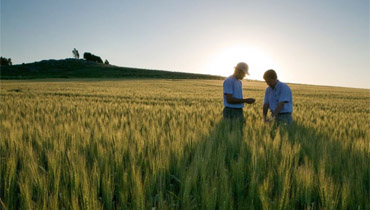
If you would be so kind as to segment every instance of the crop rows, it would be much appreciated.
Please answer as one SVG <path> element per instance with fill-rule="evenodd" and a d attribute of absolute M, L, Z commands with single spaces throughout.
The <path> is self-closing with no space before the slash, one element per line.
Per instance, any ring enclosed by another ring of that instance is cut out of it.
<path fill-rule="evenodd" d="M 244 106 L 246 124 L 241 124 L 222 121 L 222 81 L 208 80 L 56 80 L 52 81 L 1 81 L 0 108 L 0 208 L 11 209 L 215 209 L 370 209 L 370 90 L 299 85 L 291 85 L 294 103 L 293 125 L 289 127 L 264 124 L 262 118 L 262 106 L 265 83 L 244 81 L 244 96 L 256 98 L 256 104 Z"/>

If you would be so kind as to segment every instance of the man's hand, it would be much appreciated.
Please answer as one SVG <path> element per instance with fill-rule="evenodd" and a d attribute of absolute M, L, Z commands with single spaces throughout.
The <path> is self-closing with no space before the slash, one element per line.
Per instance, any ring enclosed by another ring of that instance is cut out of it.
<path fill-rule="evenodd" d="M 269 118 L 267 118 L 263 121 L 268 124 L 269 123 L 273 123 L 275 121 L 275 117 L 273 116 Z"/>
<path fill-rule="evenodd" d="M 248 98 L 244 99 L 244 102 L 249 104 L 253 104 L 255 101 L 255 99 L 253 98 Z"/>

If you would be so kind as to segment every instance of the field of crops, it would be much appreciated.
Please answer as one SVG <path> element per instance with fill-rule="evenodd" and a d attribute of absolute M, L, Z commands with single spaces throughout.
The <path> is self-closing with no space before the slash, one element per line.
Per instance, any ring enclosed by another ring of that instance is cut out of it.
<path fill-rule="evenodd" d="M 263 124 L 262 116 L 262 105 L 266 83 L 243 81 L 244 96 L 256 98 L 256 104 L 245 106 L 244 113 L 247 123 L 241 126 L 222 121 L 222 80 L 82 80 L 26 81 L 1 81 L 0 108 L 0 209 L 206 209 L 370 209 L 370 90 L 299 85 L 290 85 L 293 93 L 294 107 L 293 119 L 295 123 L 288 128 Z"/>

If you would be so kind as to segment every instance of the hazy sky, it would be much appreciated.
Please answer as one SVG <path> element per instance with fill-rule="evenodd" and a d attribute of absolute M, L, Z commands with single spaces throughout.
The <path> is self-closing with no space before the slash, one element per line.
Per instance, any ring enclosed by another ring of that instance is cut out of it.
<path fill-rule="evenodd" d="M 233 74 L 233 68 L 239 60 L 250 64 L 250 78 L 262 80 L 262 75 L 265 70 L 272 68 L 277 71 L 279 79 L 283 82 L 352 87 L 370 88 L 369 0 L 245 0 L 236 1 L 200 0 L 155 0 L 151 1 L 95 0 L 1 0 L 1 56 L 11 58 L 14 64 L 28 63 L 48 59 L 61 59 L 72 57 L 72 50 L 76 47 L 82 58 L 83 52 L 89 52 L 108 60 L 112 65 L 142 68 L 211 74 L 227 76 Z"/>

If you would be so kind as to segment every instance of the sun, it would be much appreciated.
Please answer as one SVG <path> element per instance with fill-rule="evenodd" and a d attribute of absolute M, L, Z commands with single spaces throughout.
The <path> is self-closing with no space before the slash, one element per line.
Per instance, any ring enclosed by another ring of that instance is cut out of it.
<path fill-rule="evenodd" d="M 242 46 L 236 46 L 232 47 L 227 47 L 219 51 L 211 56 L 206 64 L 205 71 L 208 74 L 224 76 L 228 76 L 233 74 L 234 68 L 238 62 L 246 62 L 249 67 L 249 71 L 250 75 L 246 78 L 253 79 L 262 80 L 263 74 L 266 70 L 276 68 L 276 64 L 273 60 L 271 56 L 262 50 L 254 47 Z"/>

